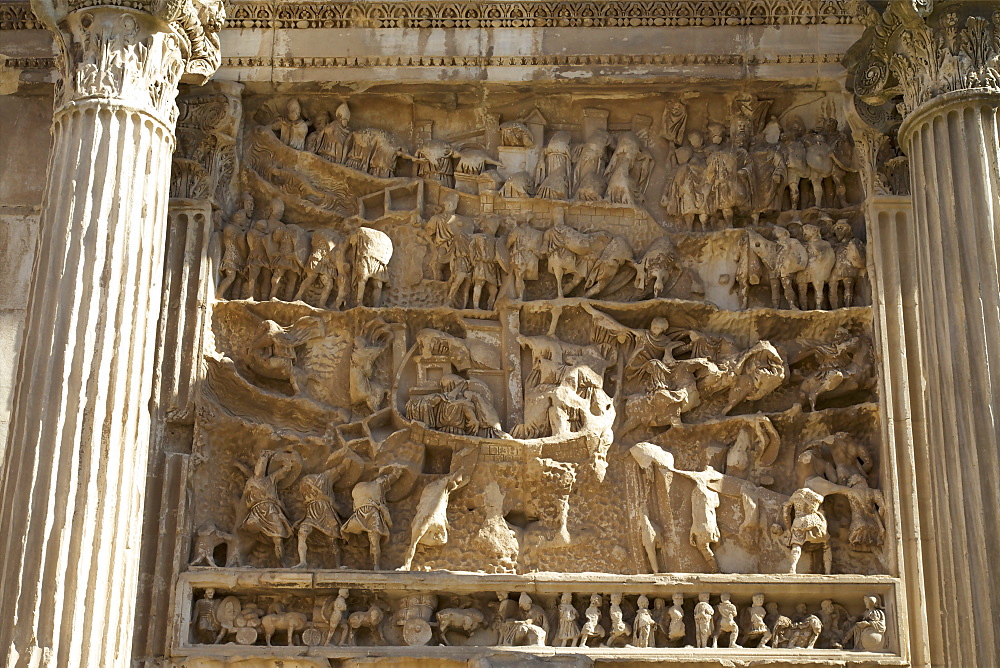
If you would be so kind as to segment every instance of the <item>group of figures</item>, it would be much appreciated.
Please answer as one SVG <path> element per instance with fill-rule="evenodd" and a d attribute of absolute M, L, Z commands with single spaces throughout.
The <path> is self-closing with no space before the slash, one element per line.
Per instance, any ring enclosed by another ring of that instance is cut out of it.
<path fill-rule="evenodd" d="M 300 601 L 295 611 L 277 600 L 264 607 L 234 595 L 218 598 L 210 587 L 194 603 L 192 626 L 194 640 L 202 645 L 235 642 L 240 645 L 271 644 L 280 638 L 288 645 L 355 647 L 400 644 L 412 646 L 437 645 L 524 646 L 567 648 L 718 648 L 720 640 L 728 641 L 728 648 L 752 647 L 774 649 L 826 649 L 877 652 L 885 649 L 886 616 L 877 596 L 864 596 L 864 611 L 856 617 L 831 599 L 824 599 L 813 613 L 805 603 L 796 603 L 794 617 L 782 615 L 776 602 L 765 603 L 765 594 L 755 594 L 741 613 L 728 593 L 720 594 L 714 606 L 710 593 L 700 593 L 692 608 L 685 608 L 685 594 L 673 594 L 670 606 L 664 598 L 651 599 L 645 595 L 627 596 L 621 593 L 578 595 L 567 592 L 553 598 L 549 610 L 527 593 L 496 592 L 496 601 L 485 603 L 485 611 L 475 606 L 483 597 L 459 596 L 460 607 L 438 608 L 440 597 L 434 594 L 413 594 L 394 599 L 377 596 L 362 596 L 363 603 L 353 602 L 350 589 L 340 588 L 338 594 Z"/>
<path fill-rule="evenodd" d="M 270 543 L 278 566 L 284 566 L 285 541 L 295 537 L 299 561 L 294 568 L 307 568 L 310 536 L 319 536 L 326 542 L 325 553 L 331 555 L 335 566 L 340 566 L 340 543 L 352 535 L 367 535 L 373 570 L 379 570 L 382 545 L 393 525 L 385 497 L 386 491 L 403 472 L 399 467 L 384 467 L 373 480 L 355 483 L 350 491 L 354 510 L 345 520 L 341 517 L 333 488 L 351 466 L 360 465 L 346 450 L 340 450 L 329 458 L 324 469 L 316 473 L 301 475 L 302 459 L 296 453 L 265 451 L 259 455 L 252 469 L 245 469 L 246 478 L 240 503 L 242 510 L 233 532 L 226 532 L 211 524 L 200 526 L 194 541 L 192 566 L 204 565 L 216 567 L 215 552 L 220 545 L 226 545 L 226 566 L 242 566 L 245 553 L 257 541 Z M 293 523 L 289 518 L 281 492 L 291 489 L 293 483 L 297 486 L 304 508 L 304 516 Z"/>
<path fill-rule="evenodd" d="M 786 227 L 776 225 L 771 227 L 773 241 L 757 230 L 747 229 L 737 252 L 737 271 L 735 285 L 740 298 L 740 305 L 744 310 L 749 306 L 751 288 L 766 278 L 770 288 L 771 306 L 776 309 L 784 307 L 795 310 L 813 308 L 818 309 L 854 306 L 856 287 L 867 272 L 865 246 L 854 237 L 853 230 L 847 219 L 834 220 L 824 214 L 819 222 L 833 233 L 830 240 L 824 238 L 821 225 L 811 224 L 801 225 L 801 240 Z"/>
<path fill-rule="evenodd" d="M 672 161 L 675 165 L 660 202 L 668 215 L 683 222 L 689 231 L 733 227 L 738 216 L 755 225 L 763 215 L 784 211 L 785 193 L 789 194 L 791 211 L 804 208 L 801 187 L 803 181 L 811 183 L 813 206 L 835 206 L 841 208 L 848 206 L 846 175 L 855 171 L 853 143 L 834 117 L 819 118 L 814 128 L 809 131 L 799 117 L 791 117 L 784 125 L 772 114 L 764 125 L 760 119 L 768 105 L 749 95 L 740 95 L 734 101 L 729 127 L 717 122 L 708 123 L 707 133 L 688 129 L 688 111 L 682 98 L 669 102 L 664 112 L 663 135 L 672 147 Z M 824 191 L 829 183 L 833 188 L 832 198 Z"/>
<path fill-rule="evenodd" d="M 310 232 L 297 225 L 283 223 L 284 203 L 280 198 L 272 198 L 266 218 L 253 219 L 255 205 L 253 195 L 244 192 L 240 208 L 220 230 L 221 255 L 217 293 L 222 298 L 304 300 L 319 308 L 343 309 L 353 298 L 352 304 L 360 306 L 379 306 L 384 287 L 388 284 L 388 267 L 393 251 L 391 239 L 381 231 L 358 225 L 346 236 L 334 230 L 320 229 Z"/>

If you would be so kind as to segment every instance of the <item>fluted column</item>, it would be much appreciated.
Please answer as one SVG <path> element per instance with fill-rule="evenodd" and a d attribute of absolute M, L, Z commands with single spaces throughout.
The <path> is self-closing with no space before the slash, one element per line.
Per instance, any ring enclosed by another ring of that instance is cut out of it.
<path fill-rule="evenodd" d="M 74 3 L 73 7 L 42 1 L 32 7 L 55 34 L 61 57 L 46 187 L 42 205 L 39 245 L 29 294 L 28 315 L 20 358 L 7 460 L 0 489 L 0 558 L 2 562 L 0 650 L 4 666 L 122 667 L 129 664 L 149 432 L 149 405 L 161 279 L 177 85 L 183 75 L 203 80 L 217 62 L 217 31 L 222 8 L 175 2 L 129 3 L 131 8 Z"/>
<path fill-rule="evenodd" d="M 884 309 L 892 323 L 905 325 L 883 360 L 887 395 L 909 401 L 907 429 L 896 430 L 900 438 L 912 438 L 911 460 L 899 463 L 912 469 L 913 496 L 900 498 L 912 511 L 905 542 L 918 535 L 920 564 L 904 544 L 909 561 L 903 577 L 924 577 L 928 655 L 933 666 L 1000 666 L 1000 569 L 996 564 L 1000 549 L 1000 115 L 1000 1 L 939 3 L 892 0 L 881 15 L 860 5 L 868 31 L 851 53 L 861 55 L 852 67 L 854 91 L 865 103 L 895 108 L 904 116 L 898 131 L 899 144 L 909 157 L 913 215 L 906 228 L 893 230 L 904 278 L 914 276 L 913 286 L 903 281 L 888 295 L 899 295 L 899 314 Z M 884 259 L 890 248 L 880 249 Z"/>
<path fill-rule="evenodd" d="M 914 197 L 914 229 L 921 302 L 918 312 L 923 341 L 921 352 L 928 440 L 932 444 L 927 495 L 933 499 L 931 522 L 937 526 L 937 572 L 927 574 L 936 581 L 942 618 L 931 622 L 941 624 L 945 665 L 1000 665 L 1000 639 L 995 621 L 1000 611 L 1000 570 L 995 561 L 1000 552 L 1000 288 L 998 280 L 998 250 L 1000 246 L 1000 117 L 1000 94 L 992 91 L 957 91 L 922 105 L 905 121 L 902 136 L 910 158 Z"/>

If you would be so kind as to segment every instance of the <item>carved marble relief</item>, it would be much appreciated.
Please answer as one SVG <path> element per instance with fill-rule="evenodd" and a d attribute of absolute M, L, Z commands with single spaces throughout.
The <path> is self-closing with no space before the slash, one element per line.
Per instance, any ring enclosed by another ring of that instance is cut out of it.
<path fill-rule="evenodd" d="M 887 520 L 863 214 L 864 190 L 854 143 L 832 100 L 819 93 L 636 94 L 619 99 L 494 93 L 486 106 L 453 94 L 450 111 L 416 90 L 413 95 L 245 97 L 240 148 L 239 194 L 218 201 L 216 292 L 193 448 L 191 571 L 322 573 L 339 592 L 256 593 L 233 585 L 191 590 L 191 642 L 346 646 L 451 644 L 642 648 L 728 646 L 885 650 L 891 646 L 881 600 L 866 609 L 815 584 L 799 608 L 744 587 L 755 575 L 822 574 L 855 578 L 892 574 Z M 720 573 L 742 584 L 674 598 L 660 587 L 629 591 L 573 586 L 535 596 L 527 591 L 409 590 L 402 584 L 412 571 L 474 572 L 515 578 L 538 573 L 586 574 Z M 350 584 L 355 571 L 386 572 L 385 595 Z"/>

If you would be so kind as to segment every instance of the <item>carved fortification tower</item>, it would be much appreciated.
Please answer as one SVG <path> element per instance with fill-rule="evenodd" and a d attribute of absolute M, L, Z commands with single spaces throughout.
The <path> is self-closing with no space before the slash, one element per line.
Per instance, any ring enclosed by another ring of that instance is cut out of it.
<path fill-rule="evenodd" d="M 1000 2 L 950 0 L 254 0 L 0 0 L 0 409 L 0 666 L 34 667 L 626 666 L 1000 666 L 1000 425 L 999 355 L 1000 351 Z"/>

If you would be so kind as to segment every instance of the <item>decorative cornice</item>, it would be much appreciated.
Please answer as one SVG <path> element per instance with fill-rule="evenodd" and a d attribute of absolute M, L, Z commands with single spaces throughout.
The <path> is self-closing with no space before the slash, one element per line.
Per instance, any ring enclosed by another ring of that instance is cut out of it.
<path fill-rule="evenodd" d="M 929 0 L 917 3 L 912 0 L 891 0 L 881 15 L 865 1 L 858 0 L 859 19 L 867 26 L 864 36 L 850 49 L 846 63 L 853 74 L 853 90 L 860 99 L 871 105 L 879 105 L 899 97 L 898 111 L 905 117 L 931 99 L 957 91 L 979 89 L 1000 91 L 1000 3 L 996 0 L 959 0 L 935 5 Z"/>
<path fill-rule="evenodd" d="M 529 0 L 508 1 L 502 0 L 428 1 L 397 0 L 385 2 L 242 2 L 229 3 L 226 27 L 248 29 L 353 28 L 447 28 L 600 27 L 753 26 L 839 24 L 857 23 L 850 0 Z M 0 30 L 42 28 L 24 2 L 1 2 L 0 7 Z M 106 0 L 103 4 L 131 5 L 148 4 L 138 0 Z"/>
<path fill-rule="evenodd" d="M 222 67 L 243 68 L 261 67 L 268 68 L 333 68 L 356 67 L 360 68 L 381 67 L 444 67 L 599 66 L 664 66 L 798 64 L 835 64 L 840 62 L 840 54 L 800 54 L 778 55 L 772 58 L 749 58 L 742 55 L 668 54 L 639 54 L 635 55 L 529 55 L 507 56 L 389 56 L 269 58 L 252 56 L 223 57 Z"/>

